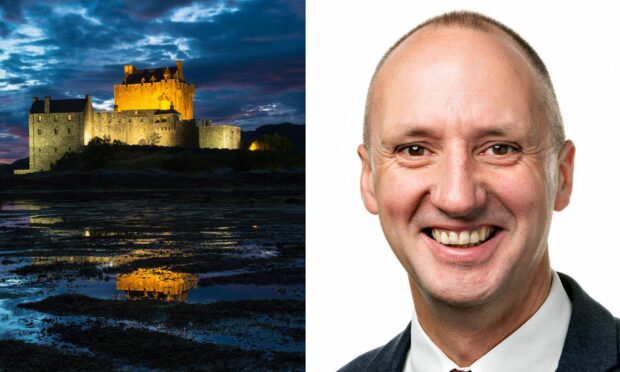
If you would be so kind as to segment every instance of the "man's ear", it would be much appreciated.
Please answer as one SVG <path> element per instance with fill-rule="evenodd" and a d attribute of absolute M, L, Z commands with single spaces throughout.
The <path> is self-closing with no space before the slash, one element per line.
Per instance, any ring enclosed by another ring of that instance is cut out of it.
<path fill-rule="evenodd" d="M 555 201 L 554 210 L 559 211 L 563 210 L 569 203 L 573 185 L 574 158 L 576 149 L 572 141 L 566 140 L 560 154 L 559 164 L 558 185 Z"/>
<path fill-rule="evenodd" d="M 358 155 L 362 163 L 362 168 L 360 184 L 361 195 L 365 206 L 368 211 L 373 214 L 377 214 L 378 212 L 376 200 L 375 196 L 374 183 L 372 172 L 372 165 L 370 155 L 364 145 L 358 145 Z"/>

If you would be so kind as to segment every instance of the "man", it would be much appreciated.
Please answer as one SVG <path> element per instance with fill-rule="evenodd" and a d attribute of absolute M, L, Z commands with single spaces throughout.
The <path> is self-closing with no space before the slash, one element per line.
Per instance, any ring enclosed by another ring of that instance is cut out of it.
<path fill-rule="evenodd" d="M 362 161 L 361 190 L 365 207 L 379 217 L 386 239 L 408 274 L 415 308 L 411 325 L 386 345 L 364 354 L 345 366 L 342 371 L 555 371 L 604 371 L 618 369 L 620 322 L 587 295 L 570 277 L 555 273 L 550 266 L 547 241 L 553 210 L 560 211 L 568 205 L 572 189 L 575 146 L 565 138 L 559 108 L 547 69 L 535 51 L 513 31 L 486 16 L 468 12 L 455 12 L 436 17 L 415 28 L 392 47 L 376 68 L 368 93 L 363 145 L 357 150 Z"/>

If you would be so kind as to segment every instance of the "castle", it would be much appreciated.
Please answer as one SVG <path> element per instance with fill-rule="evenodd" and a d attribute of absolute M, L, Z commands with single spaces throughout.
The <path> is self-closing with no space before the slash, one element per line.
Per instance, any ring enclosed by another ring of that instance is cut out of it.
<path fill-rule="evenodd" d="M 241 140 L 239 127 L 230 125 L 212 125 L 211 120 L 194 118 L 193 107 L 194 85 L 185 81 L 182 62 L 177 60 L 175 66 L 171 67 L 139 70 L 132 65 L 125 65 L 123 83 L 114 86 L 114 111 L 97 111 L 93 109 L 90 96 L 86 95 L 84 99 L 53 99 L 46 97 L 42 100 L 34 96 L 29 113 L 29 169 L 15 171 L 16 175 L 49 170 L 53 163 L 59 160 L 65 153 L 78 151 L 95 137 L 104 138 L 132 145 L 176 146 L 190 148 L 210 148 L 239 149 Z"/>

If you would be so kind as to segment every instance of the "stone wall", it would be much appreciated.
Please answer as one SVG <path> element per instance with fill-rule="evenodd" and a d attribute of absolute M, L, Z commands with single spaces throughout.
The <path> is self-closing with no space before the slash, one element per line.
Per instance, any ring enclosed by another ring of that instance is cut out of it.
<path fill-rule="evenodd" d="M 187 121 L 180 120 L 177 114 L 169 114 L 155 115 L 149 112 L 135 111 L 115 112 L 95 112 L 92 128 L 92 136 L 101 138 L 109 137 L 111 141 L 117 140 L 130 145 L 154 145 L 172 147 L 177 146 L 194 148 L 198 146 L 197 133 L 194 125 Z"/>
<path fill-rule="evenodd" d="M 240 127 L 227 125 L 208 125 L 206 126 L 198 126 L 198 133 L 199 147 L 202 148 L 227 149 L 239 149 L 241 145 L 241 136 Z"/>
<path fill-rule="evenodd" d="M 29 139 L 30 143 L 29 150 L 29 171 L 33 172 L 49 170 L 52 164 L 61 158 L 65 153 L 79 151 L 83 145 L 84 127 L 84 121 L 88 119 L 88 112 L 75 112 L 69 113 L 29 114 Z"/>
<path fill-rule="evenodd" d="M 175 79 L 170 79 L 152 83 L 148 82 L 140 84 L 123 84 L 114 86 L 114 99 L 118 111 L 136 110 L 155 109 L 166 110 L 170 109 L 172 104 L 175 110 L 181 113 L 181 119 L 186 120 L 193 119 L 193 107 L 194 85 L 185 83 Z"/>

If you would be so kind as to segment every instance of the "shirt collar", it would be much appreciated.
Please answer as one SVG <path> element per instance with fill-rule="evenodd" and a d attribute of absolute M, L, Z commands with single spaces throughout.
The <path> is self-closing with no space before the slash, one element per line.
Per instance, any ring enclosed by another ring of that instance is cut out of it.
<path fill-rule="evenodd" d="M 562 285 L 558 274 L 554 272 L 550 291 L 546 300 L 533 316 L 519 328 L 491 350 L 471 365 L 466 367 L 474 372 L 491 372 L 500 370 L 504 372 L 517 372 L 530 370 L 549 371 L 555 371 L 560 358 L 571 315 L 572 305 Z M 459 367 L 452 361 L 434 344 L 421 327 L 414 310 L 411 325 L 411 345 L 404 368 L 404 372 L 437 371 L 448 371 Z"/>

